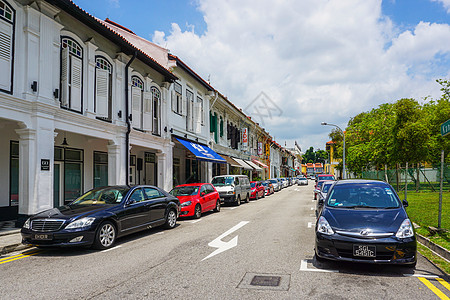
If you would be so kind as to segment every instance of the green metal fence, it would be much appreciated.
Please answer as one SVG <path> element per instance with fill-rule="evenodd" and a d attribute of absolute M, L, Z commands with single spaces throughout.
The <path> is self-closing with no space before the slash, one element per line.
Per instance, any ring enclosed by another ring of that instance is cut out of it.
<path fill-rule="evenodd" d="M 409 191 L 414 191 L 418 192 L 422 191 L 439 192 L 440 186 L 440 181 L 441 173 L 440 166 L 435 168 L 413 167 L 409 167 L 403 166 L 396 169 L 380 170 L 363 171 L 361 178 L 366 179 L 373 179 L 386 181 L 394 187 L 398 191 L 396 192 L 404 191 L 406 185 Z M 450 191 L 450 164 L 444 164 L 444 174 L 443 191 Z"/>

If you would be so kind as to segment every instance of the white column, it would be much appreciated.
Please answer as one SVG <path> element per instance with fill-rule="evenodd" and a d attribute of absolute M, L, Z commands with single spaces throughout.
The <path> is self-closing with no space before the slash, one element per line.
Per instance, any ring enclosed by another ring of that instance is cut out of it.
<path fill-rule="evenodd" d="M 165 151 L 156 153 L 157 161 L 158 182 L 157 183 L 158 186 L 166 191 L 171 191 L 173 184 L 173 152 L 172 147 L 168 146 Z"/>
<path fill-rule="evenodd" d="M 123 141 L 123 145 L 119 144 L 116 144 L 113 142 L 111 140 L 107 146 L 108 152 L 108 185 L 118 185 L 125 184 L 125 176 L 124 172 L 125 168 L 124 161 L 125 154 L 123 150 L 124 150 L 125 146 Z"/>
<path fill-rule="evenodd" d="M 43 127 L 41 122 L 37 120 L 39 130 L 27 128 L 25 129 L 17 129 L 16 132 L 19 136 L 19 214 L 24 215 L 30 215 L 53 207 L 53 176 L 54 154 L 54 128 Z M 41 159 L 49 160 L 49 170 L 41 170 Z"/>

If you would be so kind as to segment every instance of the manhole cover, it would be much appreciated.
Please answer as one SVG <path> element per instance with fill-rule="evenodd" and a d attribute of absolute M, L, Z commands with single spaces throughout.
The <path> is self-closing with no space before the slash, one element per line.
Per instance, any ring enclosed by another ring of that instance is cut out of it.
<path fill-rule="evenodd" d="M 273 286 L 271 287 L 279 286 L 280 284 L 281 277 L 279 276 L 254 276 L 250 284 L 254 286 Z"/>
<path fill-rule="evenodd" d="M 238 288 L 247 289 L 272 290 L 285 291 L 289 291 L 290 281 L 290 275 L 286 274 L 278 274 L 250 273 L 246 273 L 241 281 L 238 286 Z"/>

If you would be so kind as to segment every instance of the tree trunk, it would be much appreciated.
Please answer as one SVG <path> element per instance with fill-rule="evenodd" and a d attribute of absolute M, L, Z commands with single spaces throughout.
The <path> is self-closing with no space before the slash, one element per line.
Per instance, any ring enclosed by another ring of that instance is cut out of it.
<path fill-rule="evenodd" d="M 417 163 L 416 168 L 416 175 L 417 179 L 416 180 L 416 191 L 418 194 L 420 187 L 420 163 Z"/>

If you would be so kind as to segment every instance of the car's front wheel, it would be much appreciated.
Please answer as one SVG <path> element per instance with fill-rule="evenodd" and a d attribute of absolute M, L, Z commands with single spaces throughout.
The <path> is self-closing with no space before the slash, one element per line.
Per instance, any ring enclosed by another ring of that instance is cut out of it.
<path fill-rule="evenodd" d="M 248 203 L 250 202 L 249 197 L 249 195 L 247 194 L 245 202 Z"/>
<path fill-rule="evenodd" d="M 101 224 L 100 225 L 97 231 L 94 242 L 93 247 L 93 248 L 103 250 L 112 247 L 115 242 L 117 234 L 114 224 L 109 221 L 106 221 Z"/>
<path fill-rule="evenodd" d="M 166 228 L 171 229 L 175 227 L 176 226 L 177 216 L 177 215 L 174 209 L 170 209 L 168 213 L 167 213 L 165 225 Z"/>
<path fill-rule="evenodd" d="M 220 198 L 219 200 L 218 198 L 216 201 L 216 205 L 214 209 L 215 212 L 220 212 L 221 206 Z"/>
<path fill-rule="evenodd" d="M 198 203 L 195 207 L 194 217 L 197 219 L 199 219 L 201 217 L 202 211 L 201 207 Z"/>

